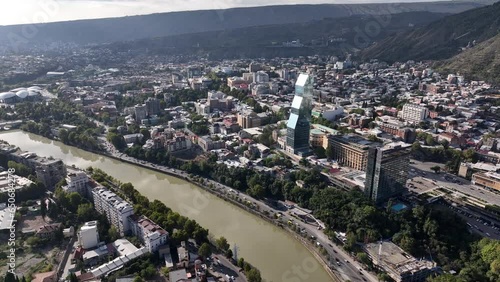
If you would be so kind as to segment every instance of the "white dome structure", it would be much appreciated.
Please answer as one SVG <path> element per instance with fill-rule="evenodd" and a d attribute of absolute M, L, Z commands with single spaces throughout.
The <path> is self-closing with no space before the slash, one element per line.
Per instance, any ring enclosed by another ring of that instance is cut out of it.
<path fill-rule="evenodd" d="M 4 100 L 15 97 L 16 95 L 15 93 L 11 92 L 3 92 L 5 93 L 0 93 L 0 100 Z"/>
<path fill-rule="evenodd" d="M 26 88 L 17 88 L 12 90 L 9 92 L 13 92 L 16 93 L 20 91 L 27 90 Z"/>
<path fill-rule="evenodd" d="M 21 90 L 17 92 L 16 91 L 16 96 L 22 99 L 26 98 L 29 94 L 29 92 L 28 91 L 24 89 L 25 90 Z"/>
<path fill-rule="evenodd" d="M 40 96 L 41 94 L 41 93 L 35 90 L 28 90 L 28 96 L 31 97 Z"/>

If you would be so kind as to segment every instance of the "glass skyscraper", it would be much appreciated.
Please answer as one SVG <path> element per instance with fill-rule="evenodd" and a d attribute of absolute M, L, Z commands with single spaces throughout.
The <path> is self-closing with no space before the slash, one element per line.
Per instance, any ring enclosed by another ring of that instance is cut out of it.
<path fill-rule="evenodd" d="M 365 193 L 368 197 L 377 203 L 380 203 L 388 199 L 402 194 L 406 189 L 406 182 L 408 178 L 408 174 L 410 153 L 410 144 L 392 143 L 382 147 L 371 147 L 369 150 L 366 170 Z"/>
<path fill-rule="evenodd" d="M 309 143 L 310 127 L 312 107 L 313 87 L 314 80 L 312 76 L 307 74 L 300 74 L 295 85 L 295 95 L 292 103 L 290 116 L 287 125 L 287 136 L 286 140 L 289 151 L 295 154 L 305 156 L 311 154 Z"/>

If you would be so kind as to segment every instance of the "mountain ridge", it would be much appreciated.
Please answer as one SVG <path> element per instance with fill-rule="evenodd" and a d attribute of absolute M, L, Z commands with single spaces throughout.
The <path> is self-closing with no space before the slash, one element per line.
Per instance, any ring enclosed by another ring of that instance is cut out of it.
<path fill-rule="evenodd" d="M 459 53 L 462 47 L 466 47 L 471 42 L 475 41 L 479 43 L 495 36 L 500 30 L 500 1 L 492 5 L 479 8 L 452 15 L 431 23 L 418 29 L 397 34 L 386 38 L 376 43 L 362 51 L 359 56 L 363 59 L 370 59 L 375 58 L 391 62 L 397 61 L 418 60 L 438 60 L 447 59 Z"/>
<path fill-rule="evenodd" d="M 437 65 L 438 70 L 445 72 L 453 72 L 462 74 L 469 79 L 484 80 L 497 85 L 500 85 L 500 34 L 499 34 L 445 61 L 441 62 Z"/>
<path fill-rule="evenodd" d="M 223 10 L 207 10 L 176 12 L 114 18 L 86 20 L 81 20 L 33 25 L 37 28 L 35 35 L 28 40 L 27 44 L 58 42 L 70 42 L 80 44 L 107 43 L 111 42 L 208 31 L 213 31 L 247 27 L 274 24 L 298 23 L 327 18 L 338 18 L 361 14 L 381 14 L 417 11 L 428 11 L 440 13 L 455 13 L 474 8 L 484 6 L 489 0 L 477 2 L 472 1 L 448 2 L 429 2 L 386 4 L 330 4 L 308 5 L 281 5 L 245 8 L 235 8 Z M 9 44 L 9 34 L 22 35 L 22 29 L 27 25 L 14 25 L 10 26 L 0 26 L 0 43 Z"/>

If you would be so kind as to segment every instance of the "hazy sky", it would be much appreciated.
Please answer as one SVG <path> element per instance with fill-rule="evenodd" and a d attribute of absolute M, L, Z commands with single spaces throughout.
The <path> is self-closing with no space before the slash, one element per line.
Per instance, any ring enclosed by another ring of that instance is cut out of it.
<path fill-rule="evenodd" d="M 4 25 L 61 21 L 78 19 L 112 17 L 174 11 L 209 9 L 222 9 L 236 7 L 254 6 L 278 4 L 293 4 L 302 3 L 306 4 L 329 3 L 358 3 L 381 2 L 408 2 L 431 1 L 429 0 L 0 0 L 0 25 Z"/>

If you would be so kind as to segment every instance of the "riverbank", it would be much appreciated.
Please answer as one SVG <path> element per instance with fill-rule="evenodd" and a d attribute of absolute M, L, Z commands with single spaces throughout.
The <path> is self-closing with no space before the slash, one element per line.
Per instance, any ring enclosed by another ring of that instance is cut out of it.
<path fill-rule="evenodd" d="M 202 183 L 198 182 L 186 175 L 184 171 L 181 170 L 170 171 L 159 168 L 157 166 L 144 161 L 137 160 L 133 161 L 126 158 L 121 158 L 109 153 L 96 153 L 108 157 L 147 169 L 153 170 L 160 173 L 166 174 L 170 176 L 185 180 L 193 185 L 206 191 L 260 218 L 268 222 L 285 230 L 292 237 L 303 245 L 315 258 L 325 270 L 333 281 L 344 281 L 336 275 L 330 268 L 326 259 L 319 252 L 317 248 L 302 237 L 298 236 L 296 232 L 272 218 L 238 201 L 217 189 L 216 188 L 212 189 Z M 221 185 L 221 184 L 209 179 L 203 178 L 204 182 L 208 182 L 217 183 L 217 185 Z M 180 171 L 180 173 L 176 172 Z"/>
<path fill-rule="evenodd" d="M 213 185 L 202 185 L 201 190 L 198 183 L 192 184 L 194 180 L 185 181 L 187 173 L 165 167 L 152 168 L 145 162 L 145 166 L 124 161 L 120 158 L 112 157 L 107 154 L 96 154 L 30 133 L 21 131 L 7 133 L 1 138 L 26 150 L 36 153 L 41 156 L 58 158 L 70 165 L 82 168 L 93 167 L 107 171 L 113 177 L 125 183 L 130 182 L 146 197 L 160 201 L 183 215 L 193 218 L 203 226 L 207 227 L 216 236 L 224 236 L 238 249 L 238 255 L 246 258 L 262 271 L 263 277 L 268 281 L 286 281 L 294 278 L 304 282 L 303 276 L 290 272 L 300 265 L 308 276 L 307 281 L 332 281 L 332 279 L 320 265 L 308 249 L 281 228 L 267 222 L 215 195 L 204 188 L 213 188 Z M 306 227 L 309 235 L 319 232 L 315 227 L 307 227 L 302 221 L 297 221 L 297 229 Z M 338 254 L 334 254 L 322 236 L 317 236 L 322 245 L 328 249 L 330 257 L 341 254 L 341 250 L 337 248 Z M 351 272 L 347 273 L 351 264 L 347 264 L 340 271 L 344 279 L 349 279 Z M 228 196 L 234 195 L 229 186 L 223 186 L 223 190 L 228 192 Z M 269 210 L 268 206 L 262 206 L 261 211 Z M 115 156 L 126 157 L 114 151 Z M 179 174 L 172 177 L 172 170 Z M 287 213 L 282 216 L 291 218 Z M 288 279 L 284 274 L 290 274 Z M 281 212 L 277 209 L 274 213 Z M 170 173 L 163 171 L 168 169 Z"/>

